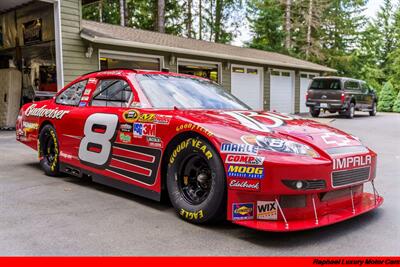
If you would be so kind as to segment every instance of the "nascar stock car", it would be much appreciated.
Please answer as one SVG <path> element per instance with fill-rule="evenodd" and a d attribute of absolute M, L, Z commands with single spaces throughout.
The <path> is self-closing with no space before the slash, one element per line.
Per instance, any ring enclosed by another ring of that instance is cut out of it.
<path fill-rule="evenodd" d="M 293 231 L 325 226 L 362 214 L 380 206 L 384 202 L 373 184 L 376 174 L 377 155 L 353 136 L 331 127 L 317 122 L 272 112 L 254 111 L 217 84 L 202 78 L 166 72 L 119 69 L 102 71 L 86 74 L 72 82 L 50 99 L 26 104 L 21 108 L 16 125 L 16 139 L 37 150 L 41 167 L 47 175 L 56 176 L 62 173 L 80 177 L 90 177 L 93 181 L 156 200 L 160 200 L 162 195 L 168 196 L 178 215 L 185 220 L 195 223 L 210 223 L 225 218 L 238 225 L 268 231 Z M 365 183 L 371 184 L 369 194 Z"/>

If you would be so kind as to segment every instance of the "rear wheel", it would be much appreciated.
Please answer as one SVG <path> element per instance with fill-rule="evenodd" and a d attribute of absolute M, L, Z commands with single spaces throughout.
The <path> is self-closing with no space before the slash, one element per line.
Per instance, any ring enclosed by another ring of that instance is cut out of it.
<path fill-rule="evenodd" d="M 355 109 L 355 105 L 354 103 L 350 103 L 350 105 L 348 109 L 346 111 L 345 116 L 350 119 L 352 119 L 354 117 Z"/>
<path fill-rule="evenodd" d="M 205 140 L 201 138 L 187 138 L 181 142 L 175 147 L 170 156 L 167 174 L 167 187 L 170 200 L 179 216 L 185 220 L 195 223 L 206 223 L 220 220 L 225 217 L 226 203 L 226 185 L 224 168 L 216 150 Z"/>
<path fill-rule="evenodd" d="M 310 107 L 310 112 L 311 116 L 316 118 L 317 117 L 320 115 L 320 109 L 316 109 L 312 107 Z"/>
<path fill-rule="evenodd" d="M 370 117 L 371 116 L 375 116 L 377 112 L 377 105 L 375 101 L 372 106 L 372 110 L 370 111 L 369 112 Z"/>
<path fill-rule="evenodd" d="M 40 132 L 39 139 L 38 150 L 41 168 L 42 168 L 46 175 L 52 176 L 56 176 L 60 175 L 59 166 L 59 146 L 57 137 L 56 132 L 53 126 L 49 125 L 45 125 Z"/>

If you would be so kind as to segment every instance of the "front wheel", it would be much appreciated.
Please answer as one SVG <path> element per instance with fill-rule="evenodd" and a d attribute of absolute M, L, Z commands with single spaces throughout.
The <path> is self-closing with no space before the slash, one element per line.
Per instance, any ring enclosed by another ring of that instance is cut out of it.
<path fill-rule="evenodd" d="M 42 168 L 46 175 L 52 176 L 56 176 L 60 175 L 59 166 L 59 145 L 57 137 L 56 132 L 53 126 L 49 125 L 45 125 L 41 130 L 39 136 L 38 150 L 41 168 Z"/>
<path fill-rule="evenodd" d="M 220 158 L 216 150 L 205 140 L 201 138 L 187 138 L 179 143 L 173 150 L 170 155 L 167 176 L 167 188 L 170 199 L 178 215 L 185 220 L 195 223 L 206 223 L 220 220 L 225 217 L 226 203 L 226 185 L 224 168 Z"/>

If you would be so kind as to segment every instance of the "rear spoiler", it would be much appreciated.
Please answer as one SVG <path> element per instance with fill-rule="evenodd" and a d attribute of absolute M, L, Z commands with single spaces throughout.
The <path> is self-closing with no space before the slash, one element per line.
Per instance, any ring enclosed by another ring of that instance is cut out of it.
<path fill-rule="evenodd" d="M 38 101 L 52 98 L 56 95 L 56 92 L 44 91 L 35 91 L 34 101 Z"/>

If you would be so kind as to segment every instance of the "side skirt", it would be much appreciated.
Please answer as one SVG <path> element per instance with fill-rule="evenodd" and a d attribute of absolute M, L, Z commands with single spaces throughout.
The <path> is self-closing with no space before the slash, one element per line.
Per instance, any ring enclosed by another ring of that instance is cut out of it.
<path fill-rule="evenodd" d="M 92 178 L 92 181 L 101 184 L 108 186 L 130 193 L 144 197 L 150 199 L 157 201 L 160 201 L 161 197 L 161 193 L 124 182 L 108 177 L 91 172 L 60 162 L 60 171 L 64 173 L 72 175 L 78 177 L 82 177 L 83 174 L 88 175 Z"/>

